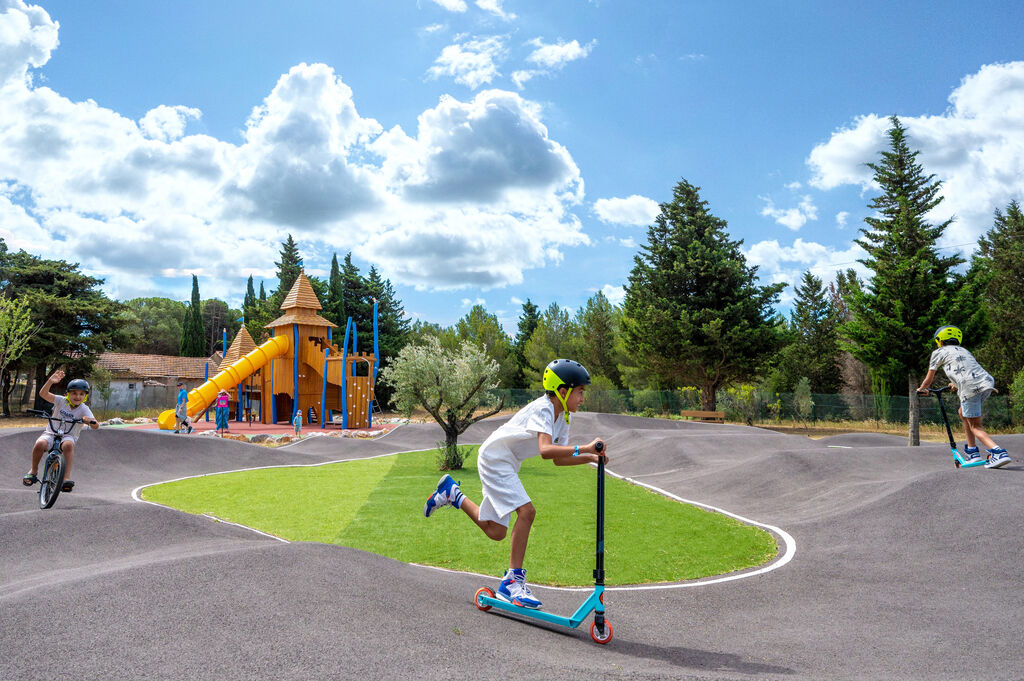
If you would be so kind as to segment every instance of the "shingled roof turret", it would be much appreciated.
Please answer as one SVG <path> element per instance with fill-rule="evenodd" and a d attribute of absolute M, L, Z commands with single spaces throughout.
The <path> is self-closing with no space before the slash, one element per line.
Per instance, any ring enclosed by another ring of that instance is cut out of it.
<path fill-rule="evenodd" d="M 264 328 L 271 328 L 294 324 L 317 326 L 337 327 L 337 325 L 325 319 L 315 312 L 322 309 L 322 307 L 310 282 L 302 270 L 281 305 L 281 309 L 286 312 L 283 316 L 267 324 Z"/>

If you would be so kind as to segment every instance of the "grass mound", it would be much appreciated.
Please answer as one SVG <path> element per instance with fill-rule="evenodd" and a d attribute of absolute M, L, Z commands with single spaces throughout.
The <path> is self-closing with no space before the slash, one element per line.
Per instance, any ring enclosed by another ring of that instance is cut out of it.
<path fill-rule="evenodd" d="M 148 487 L 141 493 L 144 499 L 192 513 L 205 513 L 291 540 L 333 543 L 387 556 L 402 561 L 497 575 L 508 566 L 508 541 L 491 542 L 461 511 L 446 507 L 428 519 L 422 516 L 423 503 L 439 479 L 434 452 L 415 452 L 313 467 L 271 468 L 200 477 Z M 612 585 L 688 580 L 762 565 L 777 554 L 777 546 L 770 533 L 723 515 L 674 501 L 609 476 L 606 481 L 606 583 Z M 535 456 L 524 463 L 520 475 L 538 510 L 526 557 L 532 583 L 582 586 L 592 583 L 595 543 L 596 470 L 590 466 L 558 467 Z M 474 449 L 463 470 L 455 473 L 468 497 L 479 502 L 481 494 Z"/>

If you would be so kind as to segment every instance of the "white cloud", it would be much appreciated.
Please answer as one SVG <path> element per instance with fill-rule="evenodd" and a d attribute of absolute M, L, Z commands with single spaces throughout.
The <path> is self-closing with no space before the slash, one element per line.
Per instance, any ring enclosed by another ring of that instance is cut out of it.
<path fill-rule="evenodd" d="M 467 11 L 468 7 L 464 0 L 431 0 L 444 9 L 452 12 L 463 13 Z"/>
<path fill-rule="evenodd" d="M 944 245 L 972 243 L 990 227 L 994 210 L 1005 207 L 1011 199 L 1024 197 L 1024 116 L 1024 61 L 984 65 L 975 73 L 965 77 L 949 96 L 950 108 L 939 116 L 899 116 L 906 129 L 910 147 L 920 151 L 918 159 L 925 171 L 943 182 L 942 193 L 945 199 L 929 217 L 938 222 L 954 215 L 957 219 L 943 237 Z M 812 186 L 826 190 L 849 184 L 860 186 L 864 192 L 878 191 L 872 181 L 872 172 L 864 163 L 879 161 L 881 151 L 888 149 L 889 118 L 875 113 L 857 117 L 849 127 L 836 131 L 828 141 L 814 148 L 806 160 L 812 171 Z"/>
<path fill-rule="evenodd" d="M 594 204 L 594 212 L 602 222 L 613 224 L 636 226 L 643 226 L 650 225 L 660 212 L 659 204 L 650 198 L 638 195 L 632 195 L 625 198 L 616 198 L 598 199 Z"/>
<path fill-rule="evenodd" d="M 284 74 L 246 121 L 239 144 L 188 132 L 187 123 L 202 116 L 200 110 L 176 105 L 159 105 L 136 121 L 91 100 L 74 102 L 27 79 L 28 69 L 41 67 L 57 44 L 55 23 L 45 14 L 16 0 L 0 0 L 10 6 L 0 21 L 0 179 L 0 233 L 12 248 L 47 246 L 46 255 L 81 262 L 84 271 L 107 278 L 107 292 L 120 298 L 157 293 L 186 296 L 190 282 L 182 273 L 202 272 L 204 290 L 233 290 L 251 273 L 273 282 L 273 263 L 286 232 L 295 235 L 310 272 L 323 268 L 333 252 L 352 251 L 393 281 L 433 290 L 503 286 L 523 281 L 524 271 L 560 261 L 565 247 L 590 243 L 578 219 L 568 211 L 584 197 L 581 173 L 566 148 L 548 136 L 540 106 L 511 91 L 487 90 L 466 102 L 448 96 L 420 115 L 414 137 L 395 125 L 389 130 L 357 110 L 354 93 L 329 66 L 299 63 Z"/>
<path fill-rule="evenodd" d="M 770 217 L 778 223 L 794 231 L 798 230 L 810 220 L 817 220 L 817 209 L 810 195 L 805 195 L 801 199 L 797 208 L 782 209 L 776 208 L 772 199 L 765 196 L 759 197 L 766 203 L 761 212 L 762 216 Z"/>
<path fill-rule="evenodd" d="M 527 57 L 527 61 L 534 63 L 546 69 L 560 69 L 570 62 L 585 58 L 589 55 L 597 43 L 596 39 L 582 47 L 576 39 L 569 42 L 559 41 L 553 44 L 545 44 L 540 37 L 527 42 L 535 47 L 532 53 Z"/>
<path fill-rule="evenodd" d="M 200 110 L 183 106 L 173 106 L 160 105 L 145 114 L 139 122 L 139 127 L 148 138 L 156 141 L 167 142 L 183 137 L 188 119 L 198 119 L 202 116 Z"/>
<path fill-rule="evenodd" d="M 784 185 L 786 189 L 793 190 L 793 191 L 798 190 L 802 188 L 802 184 L 798 181 L 794 181 L 785 185 Z"/>
<path fill-rule="evenodd" d="M 462 299 L 461 304 L 462 308 L 467 308 L 478 305 L 483 306 L 487 305 L 485 299 L 479 297 L 475 299 L 465 298 Z"/>
<path fill-rule="evenodd" d="M 504 0 L 476 0 L 477 6 L 484 10 L 493 14 L 507 21 L 515 20 L 518 17 L 513 13 L 504 12 L 503 5 Z"/>
<path fill-rule="evenodd" d="M 430 77 L 452 76 L 456 82 L 475 89 L 491 81 L 500 74 L 496 62 L 503 61 L 506 55 L 505 38 L 501 36 L 492 36 L 472 39 L 445 47 L 433 66 L 427 70 Z"/>
<path fill-rule="evenodd" d="M 614 286 L 610 284 L 605 284 L 601 290 L 605 297 L 614 305 L 621 305 L 624 300 L 625 294 L 624 286 Z"/>
<path fill-rule="evenodd" d="M 782 246 L 778 240 L 764 240 L 751 245 L 744 253 L 748 266 L 758 266 L 758 277 L 769 283 L 785 283 L 790 286 L 781 294 L 780 301 L 784 306 L 790 304 L 794 298 L 794 289 L 805 271 L 809 270 L 816 276 L 826 282 L 832 281 L 838 271 L 844 271 L 851 268 L 857 271 L 858 275 L 866 279 L 869 272 L 857 260 L 866 257 L 865 251 L 855 243 L 843 250 L 798 238 L 789 246 Z"/>
<path fill-rule="evenodd" d="M 849 211 L 841 211 L 835 215 L 835 219 L 836 223 L 840 228 L 844 228 L 847 224 L 849 215 Z"/>
<path fill-rule="evenodd" d="M 518 70 L 512 73 L 513 81 L 519 89 L 523 89 L 524 84 L 531 79 L 539 75 L 549 76 L 556 72 L 561 70 L 570 62 L 586 58 L 591 52 L 597 43 L 596 39 L 585 45 L 581 46 L 577 40 L 566 42 L 560 40 L 556 43 L 546 45 L 540 37 L 529 40 L 526 44 L 534 48 L 526 60 L 531 63 L 537 65 L 537 68 Z"/>

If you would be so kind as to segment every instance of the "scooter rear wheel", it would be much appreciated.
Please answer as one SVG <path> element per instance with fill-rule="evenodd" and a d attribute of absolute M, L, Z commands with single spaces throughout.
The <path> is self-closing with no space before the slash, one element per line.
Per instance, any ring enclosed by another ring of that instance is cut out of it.
<path fill-rule="evenodd" d="M 594 642 L 604 645 L 608 643 L 613 638 L 613 631 L 612 627 L 607 619 L 604 620 L 604 630 L 603 634 L 597 631 L 596 622 L 591 623 L 590 634 Z"/>
<path fill-rule="evenodd" d="M 955 459 L 954 460 L 955 467 L 958 469 L 961 468 L 961 464 L 959 460 Z"/>
<path fill-rule="evenodd" d="M 474 602 L 477 608 L 485 612 L 490 610 L 493 606 L 481 604 L 479 599 L 481 595 L 485 595 L 490 598 L 494 598 L 495 594 L 493 590 L 487 587 L 481 587 L 476 593 L 474 597 Z"/>

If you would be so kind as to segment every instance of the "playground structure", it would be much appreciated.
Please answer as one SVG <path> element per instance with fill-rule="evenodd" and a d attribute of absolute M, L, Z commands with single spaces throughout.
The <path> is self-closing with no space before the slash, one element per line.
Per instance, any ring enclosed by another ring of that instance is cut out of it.
<path fill-rule="evenodd" d="M 318 422 L 321 428 L 335 424 L 333 413 L 339 411 L 341 428 L 365 428 L 371 426 L 378 362 L 377 303 L 373 305 L 373 353 L 357 352 L 357 332 L 351 316 L 347 321 L 343 342 L 340 347 L 333 343 L 333 330 L 338 326 L 317 314 L 322 307 L 306 275 L 302 271 L 281 305 L 282 316 L 266 325 L 272 338 L 257 346 L 243 325 L 226 353 L 217 374 L 188 393 L 187 413 L 193 420 L 210 407 L 221 389 L 228 390 L 235 421 L 254 420 L 266 424 L 292 421 L 297 413 L 302 413 L 304 423 L 312 425 Z M 174 428 L 174 409 L 162 413 L 159 418 L 159 428 L 166 430 Z"/>

